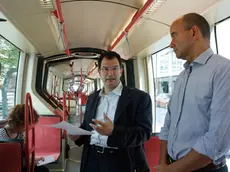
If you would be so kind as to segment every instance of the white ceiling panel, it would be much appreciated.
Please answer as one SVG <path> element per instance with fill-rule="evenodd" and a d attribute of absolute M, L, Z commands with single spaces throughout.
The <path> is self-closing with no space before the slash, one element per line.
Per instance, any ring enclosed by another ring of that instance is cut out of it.
<path fill-rule="evenodd" d="M 131 18 L 136 11 L 135 9 L 129 8 L 108 3 L 96 2 L 82 2 L 78 2 L 66 3 L 62 4 L 62 9 L 67 30 L 67 34 L 69 42 L 69 48 L 80 47 L 91 47 L 98 48 L 107 49 L 113 40 L 123 28 L 128 19 Z"/>
<path fill-rule="evenodd" d="M 59 53 L 61 53 L 60 52 L 57 46 L 49 25 L 49 19 L 51 15 L 51 9 L 45 9 L 41 8 L 40 1 L 38 0 L 25 0 L 21 1 L 9 0 L 1 0 L 0 4 L 1 8 L 6 16 L 28 39 L 34 46 L 37 50 L 37 52 L 38 52 L 44 55 Z"/>
<path fill-rule="evenodd" d="M 141 7 L 146 1 L 147 0 L 140 0 L 142 1 L 138 0 L 113 0 L 109 1 L 105 0 L 61 0 L 61 3 L 70 3 L 83 1 L 96 2 L 101 3 L 112 4 L 120 6 L 124 6 L 133 8 L 137 8 L 137 9 Z"/>

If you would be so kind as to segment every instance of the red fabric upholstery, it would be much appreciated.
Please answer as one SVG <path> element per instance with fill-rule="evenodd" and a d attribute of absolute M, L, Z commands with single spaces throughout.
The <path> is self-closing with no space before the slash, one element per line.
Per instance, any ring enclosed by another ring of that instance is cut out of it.
<path fill-rule="evenodd" d="M 153 172 L 154 172 L 154 166 L 158 165 L 158 163 L 160 155 L 160 139 L 159 141 L 158 137 L 154 136 L 155 137 L 151 137 L 149 141 L 147 141 L 144 145 L 146 153 L 147 161 L 150 168 L 150 171 Z"/>
<path fill-rule="evenodd" d="M 59 157 L 61 149 L 61 130 L 59 129 L 43 126 L 45 125 L 49 125 L 58 123 L 62 120 L 61 119 L 59 116 L 55 116 L 53 115 L 51 116 L 40 116 L 38 125 L 37 123 L 35 129 L 35 156 L 37 157 L 53 155 L 56 159 Z"/>
<path fill-rule="evenodd" d="M 14 142 L 8 141 L 10 142 L 0 142 L 0 166 L 1 172 L 21 172 L 22 168 L 22 146 L 20 142 Z"/>

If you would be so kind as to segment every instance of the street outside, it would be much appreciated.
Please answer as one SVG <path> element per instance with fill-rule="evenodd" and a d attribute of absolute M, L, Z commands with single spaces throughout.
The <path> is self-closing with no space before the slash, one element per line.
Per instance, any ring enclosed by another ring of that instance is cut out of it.
<path fill-rule="evenodd" d="M 8 110 L 12 108 L 14 105 L 14 99 L 15 95 L 14 97 L 15 93 L 16 92 L 7 92 L 7 96 Z M 2 119 L 2 92 L 0 88 L 0 119 Z"/>
<path fill-rule="evenodd" d="M 167 114 L 167 109 L 166 108 L 156 107 L 156 132 L 160 132 L 160 130 L 164 123 L 166 112 Z"/>

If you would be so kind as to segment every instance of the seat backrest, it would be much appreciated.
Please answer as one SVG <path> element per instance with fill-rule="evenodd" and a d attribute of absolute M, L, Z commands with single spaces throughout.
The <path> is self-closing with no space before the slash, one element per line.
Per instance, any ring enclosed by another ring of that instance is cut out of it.
<path fill-rule="evenodd" d="M 23 144 L 23 140 L 16 140 L 11 139 L 7 140 L 0 140 L 0 163 L 1 163 L 0 167 L 2 172 L 21 172 L 22 170 L 22 160 Z"/>
<path fill-rule="evenodd" d="M 160 154 L 160 141 L 158 137 L 154 136 L 149 139 L 151 140 L 149 140 L 144 144 L 146 155 L 146 156 L 150 170 L 152 172 L 154 172 L 154 166 L 158 165 Z"/>
<path fill-rule="evenodd" d="M 55 155 L 53 156 L 57 159 L 61 152 L 61 140 L 62 142 L 61 134 L 61 130 L 56 128 L 47 127 L 44 125 L 50 125 L 55 124 L 61 122 L 61 117 L 59 116 L 54 115 L 50 115 L 48 116 L 41 116 L 40 115 L 38 124 L 36 124 L 35 129 L 35 140 L 36 144 L 35 149 L 35 155 L 38 156 L 42 156 Z"/>

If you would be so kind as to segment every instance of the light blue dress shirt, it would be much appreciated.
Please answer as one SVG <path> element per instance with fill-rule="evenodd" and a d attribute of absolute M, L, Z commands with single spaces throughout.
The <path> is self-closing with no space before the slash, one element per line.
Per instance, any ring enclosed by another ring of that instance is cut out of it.
<path fill-rule="evenodd" d="M 174 160 L 178 160 L 187 154 L 192 149 L 199 153 L 207 156 L 211 158 L 215 164 L 220 163 L 224 158 L 230 147 L 230 60 L 227 59 L 219 55 L 214 54 L 211 49 L 207 49 L 190 65 L 187 61 L 184 65 L 185 69 L 180 74 L 177 78 L 172 96 L 168 106 L 168 111 L 165 118 L 164 126 L 161 128 L 160 139 L 168 141 L 168 153 Z"/>

